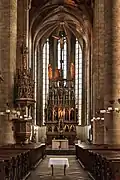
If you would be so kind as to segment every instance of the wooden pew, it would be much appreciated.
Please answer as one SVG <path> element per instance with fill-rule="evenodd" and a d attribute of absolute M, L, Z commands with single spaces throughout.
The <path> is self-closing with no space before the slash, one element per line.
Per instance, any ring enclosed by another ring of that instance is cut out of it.
<path fill-rule="evenodd" d="M 31 169 L 32 169 L 37 165 L 39 161 L 45 157 L 45 144 L 30 144 L 28 145 L 15 145 L 1 146 L 0 149 L 0 165 L 1 169 L 0 173 L 0 177 L 2 177 L 2 180 L 6 179 L 9 180 L 18 180 L 22 179 L 30 174 Z"/>
<path fill-rule="evenodd" d="M 90 172 L 95 179 L 100 180 L 115 180 L 117 175 L 119 174 L 118 170 L 120 169 L 120 146 L 110 146 L 112 145 L 105 147 L 107 146 L 102 145 L 98 146 L 94 145 L 88 146 L 90 145 L 81 145 L 81 146 L 76 145 L 76 156 L 83 165 L 84 168 Z"/>
<path fill-rule="evenodd" d="M 3 167 L 2 170 L 5 169 L 4 170 L 4 174 L 3 171 L 2 171 L 3 177 L 4 175 L 6 179 L 14 180 L 19 179 L 23 179 L 21 178 L 25 177 L 29 170 L 28 165 L 29 165 L 28 160 L 29 160 L 28 155 L 28 153 L 30 152 L 26 151 L 21 152 L 20 150 L 18 151 L 14 150 L 10 150 L 6 149 L 7 150 L 0 149 L 0 160 L 2 160 L 3 164 L 2 163 L 1 166 L 3 165 L 4 168 Z"/>
<path fill-rule="evenodd" d="M 100 151 L 95 151 L 91 152 L 97 157 L 95 164 L 95 167 L 97 167 L 97 169 L 95 169 L 94 173 L 93 173 L 96 178 L 98 179 L 113 180 L 111 179 L 115 180 L 117 175 L 119 175 L 120 173 L 120 151 L 106 151 L 102 150 Z"/>
<path fill-rule="evenodd" d="M 46 153 L 45 154 L 46 147 L 44 143 L 40 144 L 42 143 L 35 144 L 37 143 L 33 144 L 19 145 L 13 145 L 9 147 L 2 147 L 3 150 L 3 148 L 6 149 L 4 148 L 9 149 L 15 150 L 13 149 L 18 150 L 29 150 L 30 152 L 30 156 L 29 154 L 30 158 L 30 168 L 32 169 L 36 167 L 41 160 L 45 157 Z"/>

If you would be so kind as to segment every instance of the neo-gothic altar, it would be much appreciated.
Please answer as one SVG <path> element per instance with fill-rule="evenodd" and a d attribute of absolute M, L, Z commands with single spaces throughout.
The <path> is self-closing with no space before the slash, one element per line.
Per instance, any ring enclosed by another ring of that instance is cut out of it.
<path fill-rule="evenodd" d="M 53 77 L 52 72 L 52 68 L 50 64 L 49 65 L 48 69 L 49 77 L 49 90 L 48 99 L 45 110 L 45 118 L 46 122 L 45 122 L 47 129 L 47 144 L 50 145 L 52 144 L 52 140 L 55 139 L 68 139 L 68 141 L 69 145 L 73 145 L 76 138 L 76 126 L 78 123 L 78 117 L 77 119 L 78 113 L 78 109 L 76 108 L 75 101 L 75 94 L 74 79 L 72 75 L 71 75 L 70 79 L 64 79 L 62 75 L 63 74 L 62 67 L 62 62 L 61 64 L 61 69 L 56 69 L 55 73 L 55 77 Z M 71 63 L 71 66 L 73 66 L 73 63 Z M 73 73 L 73 71 L 70 72 Z"/>

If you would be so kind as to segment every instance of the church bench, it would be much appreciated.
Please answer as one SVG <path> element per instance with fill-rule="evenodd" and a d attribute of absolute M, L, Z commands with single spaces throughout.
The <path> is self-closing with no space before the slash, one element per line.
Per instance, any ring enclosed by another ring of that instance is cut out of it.
<path fill-rule="evenodd" d="M 15 156 L 11 155 L 0 155 L 1 169 L 0 173 L 0 177 L 3 177 L 0 179 L 9 179 L 7 180 L 13 179 L 14 180 L 17 174 L 17 176 L 19 175 L 15 172 L 18 172 L 16 170 L 16 166 L 18 169 L 18 165 L 16 162 L 17 160 L 16 161 L 17 158 Z M 17 166 L 15 165 L 17 164 Z"/>
<path fill-rule="evenodd" d="M 13 144 L 15 145 L 1 146 L 0 148 L 0 152 L 1 150 L 4 151 L 4 150 L 7 151 L 20 152 L 20 153 L 28 151 L 26 152 L 29 152 L 25 155 L 27 156 L 24 160 L 23 168 L 25 169 L 27 168 L 27 172 L 36 167 L 36 166 L 39 162 L 39 161 L 43 159 L 45 155 L 45 151 L 46 147 L 44 143 L 43 144 L 39 143 L 40 144 L 33 144 L 23 145 L 19 145 Z M 23 157 L 22 160 L 24 157 L 23 155 Z M 26 165 L 27 163 L 27 166 Z M 25 168 L 24 167 L 25 165 Z"/>
<path fill-rule="evenodd" d="M 29 154 L 29 150 L 7 150 L 9 149 L 5 150 L 4 148 L 4 151 L 0 149 L 0 157 L 6 156 L 6 154 L 10 156 L 15 157 L 16 156 L 17 157 L 16 160 L 19 159 L 19 161 L 17 162 L 19 162 L 18 166 L 21 166 L 21 171 L 23 172 L 21 172 L 24 176 L 30 169 Z"/>
<path fill-rule="evenodd" d="M 4 149 L 0 149 L 0 158 L 1 162 L 2 172 L 0 172 L 0 175 L 5 176 L 6 179 L 11 180 L 17 180 L 21 179 L 26 176 L 30 169 L 29 168 L 29 151 L 21 150 L 16 150 Z"/>
<path fill-rule="evenodd" d="M 100 180 L 102 179 L 109 180 L 107 179 L 111 180 L 113 179 L 115 180 L 116 175 L 119 174 L 120 164 L 120 152 L 116 151 L 117 152 L 113 152 L 101 151 L 97 152 L 91 151 L 90 154 L 92 162 L 91 166 L 90 166 L 89 170 L 95 178 L 96 179 Z"/>
<path fill-rule="evenodd" d="M 36 167 L 39 162 L 40 161 L 44 158 L 46 153 L 45 154 L 46 147 L 44 143 L 40 143 L 36 144 L 37 143 L 33 144 L 34 143 L 30 144 L 22 145 L 18 145 L 4 146 L 0 148 L 5 149 L 18 150 L 22 151 L 20 150 L 24 151 L 22 150 L 29 150 L 29 155 L 30 159 L 29 157 L 30 163 L 29 161 L 30 165 L 31 170 L 32 169 Z"/>
<path fill-rule="evenodd" d="M 76 158 L 80 160 L 82 164 L 83 168 L 86 168 L 86 164 L 88 160 L 88 156 L 89 156 L 88 150 L 95 150 L 93 151 L 98 150 L 96 151 L 101 150 L 109 151 L 107 150 L 111 151 L 115 151 L 119 150 L 118 151 L 120 150 L 120 146 L 118 145 L 91 145 L 83 144 L 85 145 L 79 144 L 79 145 L 77 144 L 75 145 L 76 149 Z"/>
<path fill-rule="evenodd" d="M 98 146 L 94 146 L 96 145 L 89 146 L 87 145 L 83 147 L 84 146 L 77 146 L 76 144 L 76 156 L 82 163 L 83 167 L 85 167 L 92 175 L 95 179 L 100 180 L 104 179 L 106 180 L 111 179 L 109 180 L 115 179 L 115 178 L 118 173 L 118 169 L 120 169 L 120 148 L 119 146 L 115 147 L 116 146 L 110 146 L 109 148 L 105 148 L 105 146 L 104 145 Z"/>
<path fill-rule="evenodd" d="M 91 159 L 91 163 L 88 162 L 89 172 L 93 175 L 95 179 L 101 180 L 103 179 L 108 180 L 108 179 L 110 180 L 115 179 L 116 173 L 118 173 L 118 169 L 120 169 L 120 152 L 114 151 L 114 153 L 106 151 L 102 151 L 102 150 L 98 152 L 97 152 L 93 150 L 94 151 L 88 152 L 90 153 L 89 155 Z"/>

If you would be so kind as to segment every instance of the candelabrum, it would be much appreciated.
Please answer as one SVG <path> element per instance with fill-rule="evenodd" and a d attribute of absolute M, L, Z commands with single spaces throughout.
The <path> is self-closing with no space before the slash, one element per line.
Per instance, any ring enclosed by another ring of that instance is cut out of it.
<path fill-rule="evenodd" d="M 97 121 L 101 120 L 104 121 L 104 117 L 98 116 L 97 117 L 93 117 L 91 120 L 92 123 L 94 120 L 99 120 Z"/>
<path fill-rule="evenodd" d="M 11 120 L 12 118 L 16 118 L 20 116 L 20 112 L 13 109 L 6 109 L 5 111 L 1 111 L 0 114 L 0 116 L 4 116 L 7 115 L 8 116 L 8 120 Z M 10 117 L 11 115 L 11 119 Z"/>
<path fill-rule="evenodd" d="M 26 115 L 21 115 L 21 112 L 14 109 L 5 109 L 7 110 L 3 111 L 0 112 L 0 116 L 3 116 L 7 115 L 8 116 L 8 120 L 11 120 L 16 118 L 20 119 L 29 120 L 27 119 L 31 120 L 32 118 L 32 117 L 25 114 Z M 11 117 L 11 118 L 10 119 L 10 117 Z"/>
<path fill-rule="evenodd" d="M 120 108 L 119 107 L 115 107 L 115 104 L 113 104 L 117 101 L 114 100 L 110 100 L 110 102 L 109 100 L 110 106 L 107 106 L 109 107 L 105 109 L 101 109 L 100 112 L 102 114 L 115 112 L 118 113 L 120 112 Z M 117 102 L 120 104 L 120 99 L 118 99 Z"/>
<path fill-rule="evenodd" d="M 115 113 L 119 113 L 120 112 L 120 108 L 119 107 L 115 107 L 115 102 L 118 102 L 120 105 L 120 99 L 117 99 L 117 101 L 113 100 L 110 100 L 109 103 L 110 104 L 107 108 L 103 109 L 105 108 L 98 110 L 100 111 L 97 111 L 95 116 L 91 119 L 91 121 L 98 120 L 104 120 L 104 114 L 109 114 L 115 112 Z"/>
<path fill-rule="evenodd" d="M 17 144 L 19 144 L 23 143 L 27 140 L 30 139 L 31 134 L 32 118 L 30 115 L 24 114 L 22 113 L 24 112 L 14 109 L 10 109 L 9 105 L 8 104 L 7 102 L 7 108 L 3 111 L 0 112 L 0 116 L 6 116 L 6 118 L 5 118 L 7 121 L 11 121 L 12 123 L 12 131 L 14 131 L 14 137 Z"/>

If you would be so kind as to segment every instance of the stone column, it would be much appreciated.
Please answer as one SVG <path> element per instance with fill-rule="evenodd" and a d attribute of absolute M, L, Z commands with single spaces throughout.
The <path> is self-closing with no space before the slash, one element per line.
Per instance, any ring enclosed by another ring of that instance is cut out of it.
<path fill-rule="evenodd" d="M 36 100 L 37 98 L 36 105 L 36 109 L 37 107 L 36 111 L 36 115 L 37 125 L 42 125 L 42 119 L 41 121 L 42 114 L 42 110 L 41 106 L 42 102 L 41 104 L 42 96 L 42 87 L 40 82 L 42 82 L 41 78 L 42 76 L 42 65 L 40 60 L 42 59 L 41 43 L 39 42 L 37 50 L 37 63 L 36 61 L 37 67 L 37 93 Z"/>
<path fill-rule="evenodd" d="M 6 109 L 6 103 L 9 103 L 11 109 L 13 107 L 14 95 L 14 78 L 16 67 L 16 48 L 17 22 L 17 0 L 0 0 L 0 65 L 1 65 L 0 69 L 3 76 L 4 81 L 1 83 L 0 90 L 0 111 L 5 111 Z M 3 144 L 14 143 L 13 133 L 12 128 L 12 122 L 10 121 L 10 117 L 7 115 L 3 115 L 5 116 L 0 116 L 0 144 Z"/>
<path fill-rule="evenodd" d="M 86 68 L 87 70 L 86 61 L 86 46 L 84 41 L 83 45 L 82 60 L 82 104 L 81 109 L 82 109 L 81 113 L 82 111 L 81 115 L 82 119 L 81 117 L 81 125 L 86 125 L 87 123 L 87 115 L 86 117 L 87 113 L 87 75 L 86 70 L 87 72 Z"/>
<path fill-rule="evenodd" d="M 95 116 L 97 111 L 104 108 L 104 35 L 105 37 L 104 28 L 104 0 L 95 0 L 94 9 L 94 15 L 93 32 L 93 62 L 92 60 L 93 67 L 93 71 L 92 69 L 93 75 L 93 89 L 94 93 L 93 100 L 93 107 L 94 109 L 93 114 L 94 112 L 93 116 Z"/>
<path fill-rule="evenodd" d="M 108 17 L 111 19 L 111 24 L 110 29 L 112 33 L 111 34 L 112 39 L 111 40 L 111 46 L 110 48 L 112 53 L 111 56 L 110 60 L 109 61 L 111 65 L 112 63 L 112 80 L 111 82 L 109 77 L 109 81 L 106 83 L 110 83 L 112 87 L 112 93 L 111 100 L 115 100 L 114 107 L 120 106 L 118 105 L 117 101 L 120 97 L 120 1 L 118 0 L 112 0 L 111 7 L 110 9 L 109 7 L 109 13 L 112 15 Z M 115 112 L 113 112 L 112 116 L 113 114 L 112 120 L 111 118 L 107 127 L 107 131 L 109 132 L 107 138 L 109 143 L 114 144 L 120 144 L 120 114 Z M 108 10 L 108 7 L 107 8 Z"/>
<path fill-rule="evenodd" d="M 102 108 L 104 108 L 104 92 L 103 94 L 104 86 L 104 35 L 105 37 L 104 30 L 104 0 L 95 0 L 94 11 L 94 17 L 93 34 L 93 68 L 93 74 L 95 81 L 95 89 L 96 93 L 94 94 L 96 95 L 94 100 L 96 111 Z"/>
<path fill-rule="evenodd" d="M 104 108 L 107 109 L 110 105 L 109 101 L 112 100 L 113 100 L 112 95 L 112 44 L 112 24 L 111 20 L 112 14 L 112 1 L 105 0 L 105 32 L 106 32 L 105 35 L 104 39 L 105 45 L 105 55 L 104 60 L 105 58 L 105 62 L 104 83 Z M 112 141 L 112 134 L 110 129 L 114 128 L 113 127 L 112 121 L 113 123 L 112 113 L 109 114 L 105 114 L 104 117 L 104 143 L 106 144 L 110 144 Z"/>
<path fill-rule="evenodd" d="M 17 68 L 22 68 L 22 53 L 21 53 L 23 46 L 27 48 L 28 48 L 28 41 L 29 35 L 28 37 L 29 31 L 29 11 L 31 7 L 31 0 L 18 0 L 17 3 L 17 17 L 18 15 L 17 22 Z M 28 54 L 27 56 L 27 68 L 28 66 Z"/>

